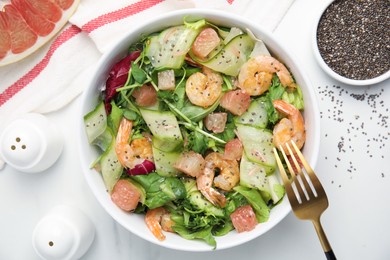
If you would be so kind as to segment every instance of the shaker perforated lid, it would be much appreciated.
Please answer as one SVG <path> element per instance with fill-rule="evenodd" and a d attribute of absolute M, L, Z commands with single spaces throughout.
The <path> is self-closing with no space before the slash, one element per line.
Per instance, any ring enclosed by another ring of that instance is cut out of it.
<path fill-rule="evenodd" d="M 37 172 L 45 170 L 49 167 L 58 159 L 63 147 L 63 142 L 61 134 L 55 126 L 45 117 L 43 115 L 30 113 L 17 118 L 6 126 L 0 136 L 0 155 L 5 162 L 15 169 L 25 172 Z"/>
<path fill-rule="evenodd" d="M 50 216 L 45 218 L 44 222 L 41 222 L 37 228 L 34 237 L 34 245 L 36 250 L 43 259 L 69 259 L 72 254 L 76 251 L 76 246 L 80 238 L 76 231 L 74 227 L 62 219 L 56 217 Z"/>
<path fill-rule="evenodd" d="M 50 210 L 48 214 L 41 219 L 35 228 L 32 237 L 32 241 L 33 247 L 36 252 L 42 259 L 49 260 L 63 260 L 78 259 L 84 255 L 92 244 L 95 234 L 95 229 L 92 223 L 85 213 L 79 209 L 68 205 L 59 205 Z"/>

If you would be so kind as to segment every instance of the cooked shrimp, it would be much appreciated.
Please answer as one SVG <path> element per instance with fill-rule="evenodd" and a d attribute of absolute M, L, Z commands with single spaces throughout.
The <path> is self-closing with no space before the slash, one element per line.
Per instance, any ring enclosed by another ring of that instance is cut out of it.
<path fill-rule="evenodd" d="M 165 209 L 162 207 L 152 209 L 148 210 L 145 216 L 145 222 L 148 228 L 157 239 L 161 241 L 165 240 L 165 236 L 162 231 L 173 232 L 172 227 L 174 224 L 170 217 L 170 213 Z"/>
<path fill-rule="evenodd" d="M 219 188 L 226 191 L 230 191 L 239 181 L 240 171 L 239 173 L 239 168 L 238 164 L 236 160 L 229 160 L 225 158 L 223 154 L 218 153 L 214 152 L 209 155 L 209 160 L 211 160 L 214 162 L 216 169 L 217 167 L 220 171 L 219 175 L 214 179 L 214 185 Z"/>
<path fill-rule="evenodd" d="M 222 87 L 223 81 L 222 77 L 219 73 L 215 72 L 210 69 L 203 67 L 202 73 L 198 72 L 193 74 L 187 79 L 186 84 L 186 92 L 187 96 L 192 104 L 203 107 L 208 107 L 215 103 L 217 99 L 218 99 L 222 92 Z"/>
<path fill-rule="evenodd" d="M 123 118 L 120 123 L 116 139 L 116 144 L 115 149 L 118 159 L 122 166 L 128 168 L 132 169 L 136 165 L 141 163 L 145 160 L 153 161 L 153 155 L 151 143 L 146 137 L 134 140 L 129 144 L 133 123 L 132 121 L 125 118 Z"/>
<path fill-rule="evenodd" d="M 238 77 L 238 86 L 247 93 L 252 96 L 256 96 L 260 95 L 269 89 L 270 85 L 271 86 L 273 74 L 276 73 L 280 80 L 281 84 L 285 87 L 296 88 L 296 85 L 290 73 L 286 67 L 280 62 L 274 58 L 270 56 L 266 55 L 260 55 L 256 57 L 249 59 L 241 68 Z"/>
<path fill-rule="evenodd" d="M 224 195 L 215 190 L 212 186 L 213 181 L 215 173 L 214 170 L 214 164 L 212 161 L 208 161 L 202 174 L 197 177 L 197 187 L 200 191 L 206 198 L 210 202 L 215 205 L 219 205 L 220 207 L 224 207 L 226 204 L 226 199 Z"/>
<path fill-rule="evenodd" d="M 287 116 L 287 117 L 280 120 L 275 126 L 273 132 L 273 143 L 279 150 L 281 145 L 286 153 L 289 154 L 288 150 L 286 149 L 285 144 L 291 140 L 295 142 L 298 148 L 301 149 L 306 139 L 306 134 L 303 116 L 297 108 L 290 104 L 282 100 L 274 100 L 273 103 L 274 107 L 283 114 Z"/>
<path fill-rule="evenodd" d="M 215 205 L 219 205 L 220 207 L 224 207 L 226 203 L 226 199 L 223 194 L 220 193 L 213 188 L 212 187 L 213 181 L 215 186 L 221 189 L 226 191 L 230 191 L 239 181 L 239 169 L 237 161 L 224 159 L 222 154 L 214 152 L 206 156 L 205 161 L 205 167 L 203 172 L 197 179 L 197 187 L 208 200 Z M 220 171 L 219 175 L 214 179 L 216 169 L 219 169 Z"/>

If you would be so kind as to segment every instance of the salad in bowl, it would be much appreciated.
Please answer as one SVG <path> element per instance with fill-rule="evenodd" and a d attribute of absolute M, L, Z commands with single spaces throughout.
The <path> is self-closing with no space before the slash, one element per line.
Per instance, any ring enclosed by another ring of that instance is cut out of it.
<path fill-rule="evenodd" d="M 307 139 L 312 141 L 312 134 L 308 132 L 303 113 L 305 106 L 305 90 L 296 79 L 295 74 L 275 55 L 266 42 L 247 26 L 221 24 L 216 17 L 181 16 L 177 15 L 172 25 L 139 34 L 135 39 L 121 41 L 123 51 L 117 54 L 104 69 L 105 73 L 99 80 L 100 86 L 94 81 L 93 98 L 89 92 L 88 99 L 94 98 L 94 106 L 90 102 L 83 116 L 84 135 L 90 145 L 89 149 L 89 170 L 86 174 L 100 178 L 100 184 L 93 187 L 94 193 L 103 196 L 106 209 L 122 224 L 135 233 L 148 232 L 147 239 L 163 245 L 179 238 L 202 245 L 201 248 L 224 248 L 224 237 L 254 233 L 244 239 L 248 240 L 260 234 L 257 230 L 271 222 L 275 224 L 288 213 L 289 207 L 283 198 L 285 193 L 277 172 L 273 148 L 282 146 L 291 139 L 302 149 Z M 138 220 L 130 225 L 126 220 L 134 217 Z M 279 211 L 280 216 L 275 223 L 274 211 Z M 142 230 L 135 226 L 142 223 Z M 171 244 L 172 248 L 183 249 Z"/>

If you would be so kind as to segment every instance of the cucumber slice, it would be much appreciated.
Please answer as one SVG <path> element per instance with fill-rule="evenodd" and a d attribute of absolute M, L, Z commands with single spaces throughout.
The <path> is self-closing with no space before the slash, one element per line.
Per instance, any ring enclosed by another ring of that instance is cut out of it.
<path fill-rule="evenodd" d="M 279 181 L 279 180 L 275 174 L 267 175 L 266 171 L 266 167 L 260 164 L 250 161 L 245 154 L 243 154 L 240 165 L 240 185 L 250 188 L 254 188 L 259 190 L 264 200 L 268 202 L 271 198 L 274 205 L 275 204 L 282 199 L 285 193 L 284 187 Z"/>
<path fill-rule="evenodd" d="M 232 27 L 229 32 L 225 39 L 224 40 L 224 44 L 227 44 L 233 39 L 237 36 L 245 33 L 241 30 L 242 29 L 236 27 Z"/>
<path fill-rule="evenodd" d="M 282 199 L 285 193 L 285 189 L 283 185 L 281 184 L 279 180 L 275 174 L 273 174 L 268 176 L 267 175 L 269 189 L 270 191 L 271 197 L 273 201 L 274 205 L 275 204 Z"/>
<path fill-rule="evenodd" d="M 113 139 L 113 135 L 114 136 L 110 128 L 108 127 L 106 127 L 105 131 L 95 139 L 92 143 L 94 145 L 98 146 L 102 151 L 106 151 L 110 145 Z"/>
<path fill-rule="evenodd" d="M 215 216 L 222 217 L 224 217 L 224 210 L 220 208 L 215 207 L 214 205 L 204 198 L 202 194 L 198 191 L 192 191 L 188 196 L 190 203 L 196 206 L 200 209 L 205 211 L 205 212 Z"/>
<path fill-rule="evenodd" d="M 271 132 L 269 130 L 256 128 L 251 126 L 237 124 L 238 135 L 243 144 L 245 154 L 249 160 L 257 163 L 261 164 L 266 167 L 266 172 L 269 174 L 274 172 L 276 165 L 276 161 L 272 150 L 274 146 L 272 140 L 273 137 Z"/>
<path fill-rule="evenodd" d="M 262 40 L 257 40 L 253 49 L 252 53 L 250 54 L 250 58 L 254 58 L 260 55 L 266 55 L 271 56 L 271 55 L 268 50 L 266 46 Z"/>
<path fill-rule="evenodd" d="M 177 120 L 175 116 L 172 112 L 168 111 L 159 111 L 143 109 L 139 109 L 146 123 L 153 135 L 153 145 L 160 150 L 167 152 L 171 152 L 177 149 L 183 145 L 183 139 Z"/>
<path fill-rule="evenodd" d="M 235 118 L 235 122 L 236 124 L 240 124 L 247 125 L 260 128 L 266 128 L 266 127 L 268 123 L 268 117 L 264 102 L 263 102 L 259 100 L 254 100 L 251 104 L 246 112 L 240 116 Z"/>
<path fill-rule="evenodd" d="M 101 102 L 95 108 L 95 109 L 84 116 L 84 122 L 87 138 L 90 144 L 92 144 L 98 136 L 99 137 L 106 130 L 107 124 L 107 117 L 104 104 L 105 103 Z"/>
<path fill-rule="evenodd" d="M 111 144 L 102 156 L 100 161 L 102 177 L 106 188 L 110 194 L 112 190 L 116 183 L 120 178 L 123 172 L 123 168 L 118 159 L 115 150 L 115 140 L 113 137 Z"/>
<path fill-rule="evenodd" d="M 181 179 L 185 187 L 187 194 L 187 195 L 195 191 L 198 191 L 196 181 L 195 179 L 187 177 L 184 177 Z"/>
<path fill-rule="evenodd" d="M 254 41 L 249 35 L 246 34 L 242 35 L 238 35 L 227 44 L 215 57 L 210 60 L 206 62 L 200 62 L 201 64 L 214 70 L 225 74 L 231 76 L 237 76 L 242 65 L 247 61 L 250 54 L 254 46 Z"/>
<path fill-rule="evenodd" d="M 160 150 L 153 146 L 152 147 L 153 153 L 156 170 L 157 174 L 164 177 L 175 177 L 179 175 L 180 173 L 177 169 L 173 167 L 174 164 L 180 155 L 180 153 L 176 152 L 165 152 Z"/>
<path fill-rule="evenodd" d="M 249 161 L 249 160 L 245 154 L 243 154 L 240 164 L 240 184 L 243 186 L 250 188 L 255 188 L 261 191 L 268 193 L 270 193 L 265 167 L 263 165 L 253 162 Z"/>
<path fill-rule="evenodd" d="M 195 61 L 200 63 L 202 62 L 206 62 L 215 57 L 225 46 L 224 42 L 225 41 L 221 40 L 218 46 L 215 47 L 206 57 L 202 59 L 196 56 L 192 51 L 192 48 L 188 53 L 191 58 Z"/>
<path fill-rule="evenodd" d="M 182 65 L 184 61 L 186 55 L 190 49 L 195 39 L 199 32 L 200 28 L 193 27 L 191 26 L 182 25 L 178 26 L 171 27 L 163 31 L 158 35 L 150 37 L 150 38 L 146 43 L 146 55 L 149 59 L 154 67 L 158 69 L 166 68 L 179 69 Z"/>

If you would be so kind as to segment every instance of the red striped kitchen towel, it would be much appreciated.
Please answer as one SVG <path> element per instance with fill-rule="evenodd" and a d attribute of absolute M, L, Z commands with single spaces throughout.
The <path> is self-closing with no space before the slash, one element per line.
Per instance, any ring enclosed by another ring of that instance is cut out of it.
<path fill-rule="evenodd" d="M 53 39 L 36 52 L 19 62 L 0 67 L 0 130 L 12 117 L 29 112 L 47 113 L 62 108 L 83 91 L 91 71 L 99 58 L 113 43 L 122 37 L 121 32 L 128 31 L 128 27 L 134 24 L 144 23 L 150 18 L 170 11 L 187 8 L 214 8 L 238 14 L 259 23 L 273 31 L 294 0 L 122 0 L 118 1 L 96 0 L 81 0 L 78 8 L 62 31 Z"/>

